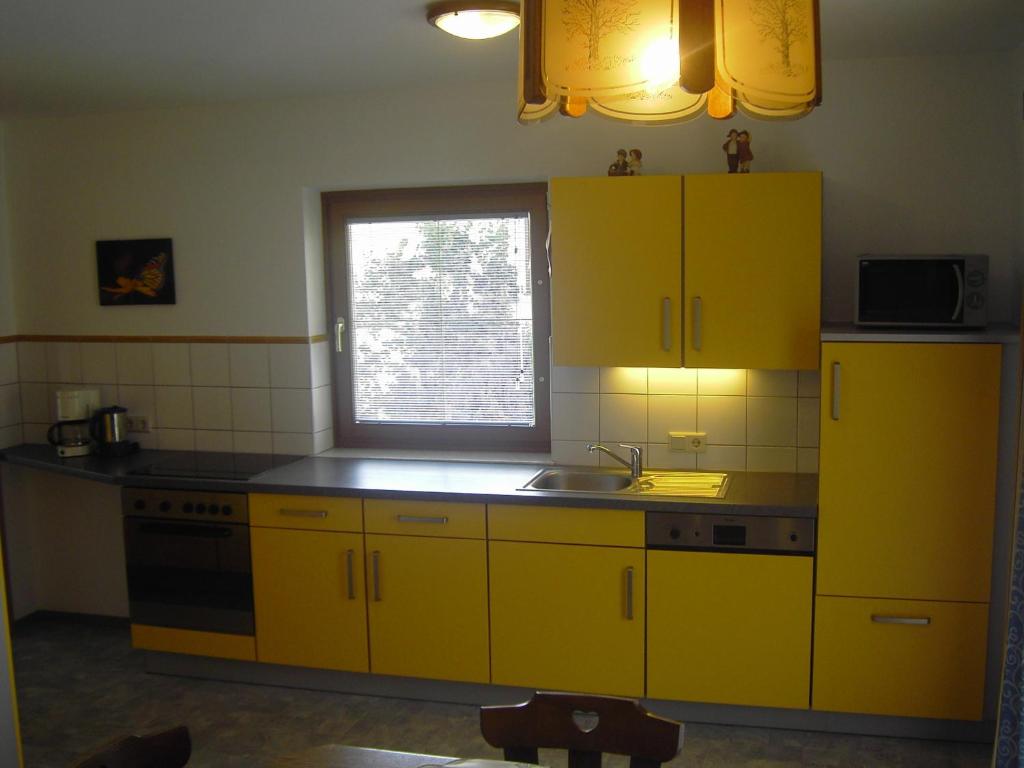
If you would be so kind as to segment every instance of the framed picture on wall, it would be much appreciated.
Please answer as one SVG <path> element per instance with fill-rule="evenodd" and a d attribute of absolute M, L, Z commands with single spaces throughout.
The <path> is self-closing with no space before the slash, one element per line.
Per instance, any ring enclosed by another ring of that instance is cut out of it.
<path fill-rule="evenodd" d="M 173 265 L 173 250 L 171 238 L 96 241 L 99 300 L 102 306 L 157 305 L 175 304 L 175 289 Z"/>

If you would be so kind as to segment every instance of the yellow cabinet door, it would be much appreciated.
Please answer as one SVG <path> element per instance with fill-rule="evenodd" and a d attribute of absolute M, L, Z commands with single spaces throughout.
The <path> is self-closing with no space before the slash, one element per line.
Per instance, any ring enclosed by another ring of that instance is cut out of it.
<path fill-rule="evenodd" d="M 252 527 L 251 533 L 257 660 L 263 662 L 362 672 L 369 671 L 366 625 L 366 602 L 363 575 L 363 536 L 358 534 Z"/>
<path fill-rule="evenodd" d="M 648 581 L 647 696 L 652 698 L 739 705 L 797 708 L 809 708 L 813 586 L 813 561 L 812 557 L 690 552 L 649 551 L 648 556 Z"/>
<path fill-rule="evenodd" d="M 685 176 L 684 183 L 685 344 L 684 359 L 686 367 L 789 369 L 818 369 L 820 322 L 821 244 L 821 173 L 766 173 L 745 175 L 727 174 Z"/>
<path fill-rule="evenodd" d="M 635 549 L 530 543 L 490 542 L 491 644 L 492 677 L 494 684 L 637 697 L 644 694 L 644 551 Z"/>
<path fill-rule="evenodd" d="M 933 602 L 831 597 L 816 598 L 813 706 L 814 710 L 966 720 L 981 720 L 983 709 L 988 613 L 989 605 L 982 603 Z"/>
<path fill-rule="evenodd" d="M 978 602 L 989 601 L 995 489 L 1001 350 L 998 345 L 968 344 L 824 343 L 820 448 L 818 594 Z"/>
<path fill-rule="evenodd" d="M 366 535 L 371 671 L 375 673 L 455 681 L 489 683 L 487 575 L 486 543 L 481 540 L 385 535 Z"/>
<path fill-rule="evenodd" d="M 681 363 L 682 290 L 681 179 L 677 176 L 555 178 L 550 183 L 551 241 L 552 354 L 555 365 L 576 366 L 630 366 L 679 367 Z"/>

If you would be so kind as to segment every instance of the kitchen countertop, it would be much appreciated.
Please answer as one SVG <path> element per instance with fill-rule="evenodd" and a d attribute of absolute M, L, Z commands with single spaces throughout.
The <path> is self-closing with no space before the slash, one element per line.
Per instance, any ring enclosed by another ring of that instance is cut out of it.
<path fill-rule="evenodd" d="M 196 478 L 141 476 L 129 474 L 132 470 L 177 456 L 182 452 L 147 450 L 122 458 L 85 457 L 61 459 L 49 445 L 22 445 L 0 451 L 0 457 L 12 464 L 103 482 L 133 487 L 206 490 L 226 492 L 300 494 L 378 498 L 443 498 L 450 501 L 581 507 L 610 507 L 663 511 L 710 512 L 722 514 L 773 515 L 813 518 L 817 515 L 817 474 L 729 472 L 730 484 L 724 499 L 515 490 L 548 465 L 394 459 L 308 457 L 271 469 L 244 481 Z"/>
<path fill-rule="evenodd" d="M 826 323 L 822 325 L 821 341 L 852 342 L 929 343 L 1016 343 L 1020 341 L 1019 329 L 1007 323 L 993 323 L 982 329 L 933 328 L 912 328 L 861 326 L 851 323 Z"/>

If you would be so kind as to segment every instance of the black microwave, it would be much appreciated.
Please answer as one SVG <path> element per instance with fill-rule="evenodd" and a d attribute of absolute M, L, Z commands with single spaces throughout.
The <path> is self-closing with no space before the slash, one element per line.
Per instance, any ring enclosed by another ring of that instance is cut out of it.
<path fill-rule="evenodd" d="M 859 256 L 856 304 L 856 324 L 868 326 L 948 327 L 976 328 L 986 326 L 987 319 L 988 256 L 983 255 L 867 255 Z"/>

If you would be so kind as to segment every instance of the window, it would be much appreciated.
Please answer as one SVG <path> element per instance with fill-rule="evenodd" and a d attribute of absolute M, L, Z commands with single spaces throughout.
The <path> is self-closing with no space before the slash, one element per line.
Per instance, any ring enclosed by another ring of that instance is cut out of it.
<path fill-rule="evenodd" d="M 548 375 L 549 299 L 545 240 L 547 232 L 546 186 L 540 183 L 495 186 L 325 193 L 324 204 L 333 316 L 344 321 L 340 352 L 335 351 L 335 441 L 340 446 L 493 449 L 546 451 L 550 448 Z"/>

